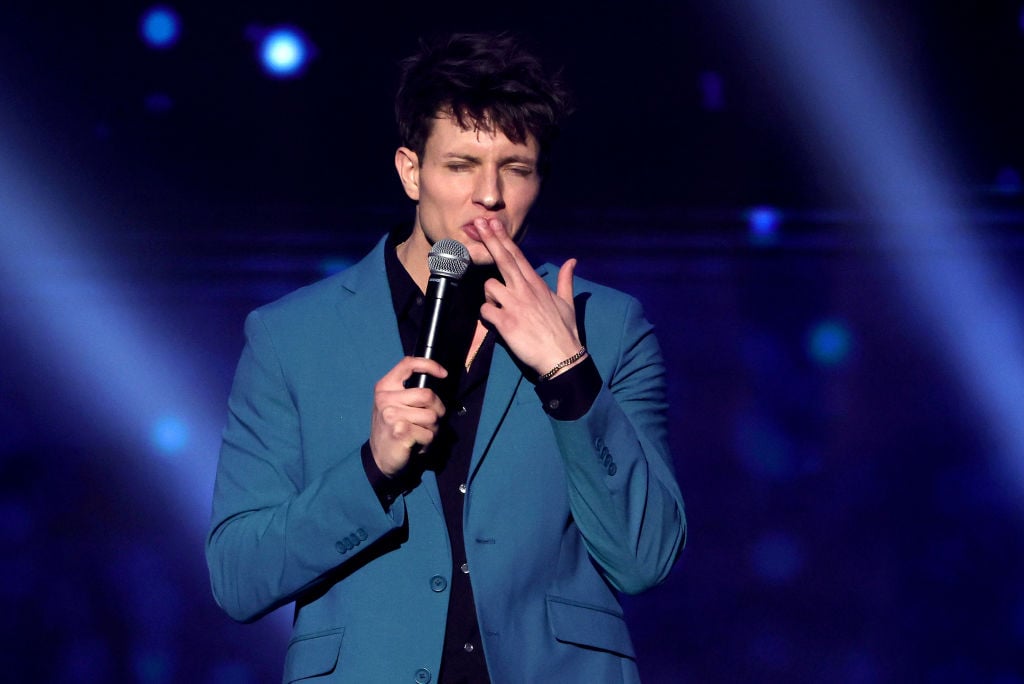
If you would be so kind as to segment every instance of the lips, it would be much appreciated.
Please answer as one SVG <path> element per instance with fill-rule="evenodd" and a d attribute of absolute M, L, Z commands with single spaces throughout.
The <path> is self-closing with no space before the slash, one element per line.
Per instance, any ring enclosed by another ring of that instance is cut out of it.
<path fill-rule="evenodd" d="M 469 238 L 475 241 L 481 241 L 481 237 L 478 230 L 472 221 L 462 226 L 462 230 L 467 234 Z"/>

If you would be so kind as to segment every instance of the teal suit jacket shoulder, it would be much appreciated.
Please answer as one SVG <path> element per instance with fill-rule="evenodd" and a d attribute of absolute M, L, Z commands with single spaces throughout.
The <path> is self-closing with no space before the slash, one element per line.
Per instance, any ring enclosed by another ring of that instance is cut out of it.
<path fill-rule="evenodd" d="M 453 563 L 437 485 L 431 472 L 385 511 L 363 472 L 360 451 L 369 434 L 374 385 L 403 355 L 384 267 L 383 239 L 367 257 L 346 271 L 254 311 L 246 320 L 246 343 L 235 376 L 217 472 L 207 558 L 215 599 L 232 618 L 248 622 L 288 602 L 297 604 L 293 632 L 285 660 L 284 681 L 351 682 L 437 681 Z M 639 592 L 665 579 L 685 538 L 685 517 L 668 450 L 663 362 L 657 342 L 635 299 L 577 278 L 575 285 L 582 330 L 605 384 L 587 414 L 575 421 L 552 420 L 500 340 L 495 350 L 466 485 L 463 528 L 484 651 L 493 681 L 637 682 L 634 652 L 616 592 Z M 552 284 L 556 271 L 544 266 L 538 270 Z"/>

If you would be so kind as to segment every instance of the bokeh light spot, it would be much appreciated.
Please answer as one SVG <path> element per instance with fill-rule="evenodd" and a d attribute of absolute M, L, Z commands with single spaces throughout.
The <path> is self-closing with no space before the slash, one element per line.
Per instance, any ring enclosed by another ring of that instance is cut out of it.
<path fill-rule="evenodd" d="M 323 275 L 328 276 L 344 271 L 355 263 L 352 259 L 344 257 L 330 257 L 322 260 L 320 264 L 320 269 Z"/>
<path fill-rule="evenodd" d="M 176 11 L 166 6 L 156 6 L 143 13 L 140 23 L 140 31 L 144 41 L 151 47 L 158 49 L 166 49 L 172 47 L 179 40 L 181 23 Z"/>
<path fill-rule="evenodd" d="M 188 443 L 189 433 L 187 425 L 179 418 L 172 416 L 165 416 L 156 421 L 152 431 L 152 440 L 157 449 L 164 454 L 173 455 L 181 452 Z"/>
<path fill-rule="evenodd" d="M 762 206 L 750 209 L 746 215 L 750 238 L 753 243 L 761 245 L 774 243 L 777 239 L 779 230 L 782 220 L 781 212 L 771 207 Z"/>
<path fill-rule="evenodd" d="M 812 328 L 808 336 L 808 353 L 815 362 L 823 366 L 834 366 L 842 364 L 848 357 L 852 346 L 851 334 L 846 326 L 838 321 L 830 320 L 821 322 Z"/>
<path fill-rule="evenodd" d="M 266 72 L 272 76 L 280 78 L 288 78 L 300 75 L 306 67 L 311 51 L 309 42 L 301 31 L 290 27 L 281 27 L 269 31 L 263 38 L 260 44 L 260 58 Z"/>

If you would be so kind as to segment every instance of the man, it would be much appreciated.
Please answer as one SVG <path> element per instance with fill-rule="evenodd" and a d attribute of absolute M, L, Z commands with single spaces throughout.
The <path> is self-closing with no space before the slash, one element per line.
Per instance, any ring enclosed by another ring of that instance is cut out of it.
<path fill-rule="evenodd" d="M 550 145 L 565 110 L 565 94 L 509 36 L 458 35 L 422 49 L 405 63 L 396 107 L 403 144 L 394 155 L 397 173 L 417 212 L 411 229 L 391 234 L 356 266 L 251 313 L 245 324 L 247 340 L 232 389 L 217 478 L 207 554 L 215 599 L 232 618 L 248 622 L 289 601 L 296 604 L 293 634 L 285 660 L 285 682 L 636 682 L 635 655 L 615 591 L 639 592 L 665 579 L 686 536 L 684 513 L 667 446 L 664 370 L 658 345 L 635 299 L 574 277 L 575 260 L 533 270 L 516 242 L 539 191 Z M 430 246 L 444 237 L 466 244 L 474 265 L 462 280 L 452 324 L 458 362 L 442 364 L 412 355 L 423 313 Z M 414 372 L 440 380 L 438 390 L 404 386 Z"/>

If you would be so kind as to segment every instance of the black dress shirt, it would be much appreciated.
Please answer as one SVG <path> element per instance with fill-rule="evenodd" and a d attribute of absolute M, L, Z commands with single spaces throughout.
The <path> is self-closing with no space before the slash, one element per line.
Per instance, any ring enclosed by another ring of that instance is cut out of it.
<path fill-rule="evenodd" d="M 451 328 L 447 339 L 456 341 L 450 358 L 459 360 L 443 363 L 450 374 L 438 392 L 446 407 L 446 415 L 437 436 L 426 453 L 418 457 L 405 474 L 389 479 L 377 467 L 367 441 L 362 448 L 362 461 L 368 477 L 383 506 L 388 508 L 397 496 L 417 483 L 422 470 L 434 470 L 451 544 L 453 563 L 452 580 L 449 586 L 449 602 L 439 682 L 443 684 L 476 684 L 489 681 L 471 584 L 471 572 L 466 559 L 463 530 L 463 506 L 470 461 L 485 394 L 487 377 L 497 334 L 489 331 L 467 370 L 462 362 L 468 356 L 483 300 L 483 282 L 499 275 L 494 267 L 472 267 L 460 281 L 449 324 Z M 590 357 L 552 379 L 537 383 L 536 390 L 547 414 L 559 420 L 575 419 L 586 413 L 600 389 L 602 380 Z M 396 248 L 408 235 L 408 230 L 391 232 L 385 252 L 385 265 L 404 353 L 412 356 L 424 315 L 424 296 L 396 256 Z"/>

